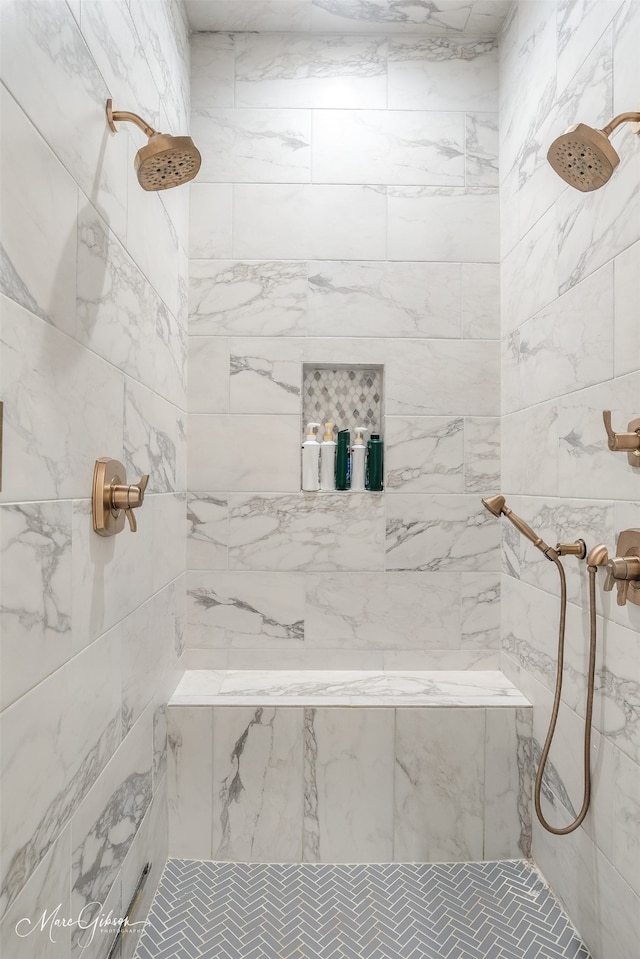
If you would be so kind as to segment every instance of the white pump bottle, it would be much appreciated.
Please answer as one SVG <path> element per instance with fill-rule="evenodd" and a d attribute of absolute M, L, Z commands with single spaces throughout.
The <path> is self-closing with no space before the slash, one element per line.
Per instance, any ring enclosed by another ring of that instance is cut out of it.
<path fill-rule="evenodd" d="M 365 491 L 365 485 L 366 443 L 364 437 L 366 431 L 366 427 L 360 426 L 355 427 L 356 436 L 352 447 L 351 472 L 351 491 Z"/>
<path fill-rule="evenodd" d="M 320 445 L 317 439 L 317 432 L 320 428 L 320 424 L 311 422 L 307 424 L 307 432 L 305 441 L 302 447 L 302 491 L 316 491 L 320 488 L 319 483 L 319 469 Z"/>
<path fill-rule="evenodd" d="M 324 491 L 336 490 L 335 475 L 336 442 L 334 438 L 333 427 L 334 423 L 324 423 L 325 429 L 323 441 L 320 447 L 320 489 Z"/>

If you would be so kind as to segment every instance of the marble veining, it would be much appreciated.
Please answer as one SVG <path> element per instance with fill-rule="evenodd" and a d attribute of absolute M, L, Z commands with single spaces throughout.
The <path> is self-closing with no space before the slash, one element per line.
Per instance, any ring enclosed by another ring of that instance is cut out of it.
<path fill-rule="evenodd" d="M 397 570 L 405 569 L 439 571 L 449 570 L 468 571 L 491 571 L 498 568 L 499 527 L 482 516 L 475 498 L 449 495 L 430 495 L 398 494 L 388 499 L 386 527 L 386 568 Z"/>
<path fill-rule="evenodd" d="M 34 936 L 20 939 L 16 933 L 16 924 L 25 917 L 36 918 L 60 903 L 60 916 L 71 916 L 69 872 L 71 856 L 71 828 L 68 824 L 33 873 L 26 884 L 6 912 L 0 924 L 0 954 L 17 959 L 56 959 L 60 956 L 69 956 L 71 951 L 71 928 L 59 929 L 52 933 L 53 943 L 47 937 L 38 935 L 39 941 L 37 945 L 33 942 Z M 23 926 L 18 926 L 19 931 L 23 932 Z"/>
<path fill-rule="evenodd" d="M 418 38 L 393 38 L 389 42 L 388 72 L 389 76 L 389 107 L 395 109 L 420 110 L 427 101 L 431 110 L 456 110 L 492 112 L 498 108 L 498 65 L 496 40 L 448 37 Z"/>
<path fill-rule="evenodd" d="M 465 492 L 484 492 L 499 487 L 501 472 L 500 417 L 466 417 L 464 435 Z"/>
<path fill-rule="evenodd" d="M 352 38 L 344 36 L 306 37 L 302 35 L 260 35 L 244 34 L 236 37 L 235 86 L 235 107 L 259 107 L 376 108 L 386 106 L 386 69 L 387 41 L 383 38 Z"/>
<path fill-rule="evenodd" d="M 461 641 L 463 648 L 472 648 L 480 652 L 500 647 L 500 609 L 501 587 L 499 573 L 464 573 L 462 577 L 461 610 Z"/>
<path fill-rule="evenodd" d="M 410 5 L 404 0 L 388 0 L 384 3 L 372 3 L 359 0 L 313 0 L 313 6 L 344 20 L 353 20 L 362 23 L 371 22 L 382 27 L 410 24 L 418 24 L 445 31 L 462 31 L 468 19 L 472 6 L 469 0 L 445 4 L 432 2 L 432 0 L 412 0 Z"/>
<path fill-rule="evenodd" d="M 117 873 L 121 866 L 151 801 L 151 772 L 131 774 L 123 781 L 112 795 L 100 816 L 81 844 L 74 849 L 72 860 L 72 897 L 84 905 L 96 902 L 104 903 Z M 76 929 L 71 937 L 78 941 L 83 938 L 85 930 Z"/>
<path fill-rule="evenodd" d="M 13 505 L 0 508 L 2 523 L 0 534 L 2 561 L 1 577 L 3 598 L 0 607 L 3 633 L 2 652 L 2 698 L 3 708 L 65 661 L 71 653 L 71 516 L 70 503 L 48 503 Z"/>
<path fill-rule="evenodd" d="M 499 214 L 498 193 L 495 188 L 474 186 L 459 187 L 435 186 L 391 186 L 388 190 L 388 256 L 390 260 L 408 260 L 412 258 L 437 262 L 490 263 L 499 261 Z"/>
<path fill-rule="evenodd" d="M 120 740 L 120 717 L 119 712 L 111 721 L 92 748 L 86 754 L 62 790 L 53 796 L 47 808 L 28 841 L 13 853 L 5 868 L 0 897 L 3 912 L 18 894 L 24 884 L 56 839 L 72 813 L 79 805 L 114 752 Z"/>
<path fill-rule="evenodd" d="M 465 141 L 464 118 L 457 113 L 406 111 L 325 110 L 314 113 L 312 152 L 313 182 L 357 183 L 419 184 L 463 186 L 465 182 Z M 338 142 L 342 146 L 339 152 L 334 148 Z"/>
<path fill-rule="evenodd" d="M 375 494 L 351 494 L 347 496 L 329 493 L 319 494 L 240 496 L 232 493 L 230 497 L 229 556 L 231 569 L 317 570 L 330 569 L 353 569 L 362 570 L 383 568 L 383 500 Z"/>
<path fill-rule="evenodd" d="M 177 410 L 156 394 L 146 390 L 132 381 L 127 381 L 125 388 L 124 423 L 124 436 L 125 466 L 136 482 L 144 472 L 150 475 L 149 492 L 170 492 L 177 489 L 178 447 L 178 433 Z"/>
<path fill-rule="evenodd" d="M 303 811 L 302 806 L 302 711 L 264 707 L 216 710 L 213 723 L 214 744 L 212 821 L 213 825 L 213 858 L 239 861 L 300 860 Z"/>
<path fill-rule="evenodd" d="M 387 491 L 398 490 L 406 492 L 462 492 L 464 483 L 463 418 L 448 419 L 435 417 L 414 418 L 393 416 L 387 418 L 385 462 Z"/>
<path fill-rule="evenodd" d="M 489 113 L 466 114 L 466 162 L 465 167 L 466 183 L 471 186 L 484 186 L 495 187 L 499 186 L 498 161 L 498 119 L 497 114 Z"/>
<path fill-rule="evenodd" d="M 460 319 L 460 267 L 456 264 L 405 262 L 322 261 L 309 263 L 308 333 L 316 336 L 455 337 L 459 335 Z"/>
<path fill-rule="evenodd" d="M 243 345 L 235 340 L 230 357 L 230 401 L 232 412 L 267 412 L 298 413 L 300 408 L 301 383 L 300 364 L 286 359 L 286 347 L 282 359 L 277 359 L 264 355 L 250 355 L 249 351 L 255 345 L 260 349 L 259 344 L 249 343 L 246 348 L 247 352 L 241 355 L 237 351 Z"/>
<path fill-rule="evenodd" d="M 307 111 L 243 110 L 240 114 L 233 110 L 210 110 L 203 116 L 195 113 L 190 134 L 200 146 L 203 159 L 200 175 L 205 182 L 309 182 L 311 169 L 311 114 Z"/>
<path fill-rule="evenodd" d="M 96 453 L 87 443 L 87 437 L 100 435 L 107 449 L 119 450 L 122 446 L 123 398 L 123 374 L 50 325 L 28 313 L 15 302 L 5 299 L 3 306 L 2 349 L 2 372 L 5 389 L 14 400 L 5 406 L 4 420 L 5 442 L 13 451 L 3 465 L 3 490 L 0 496 L 5 501 L 18 501 L 25 493 L 24 478 L 29 477 L 28 496 L 35 500 L 87 496 L 86 475 L 91 476 Z"/>
<path fill-rule="evenodd" d="M 181 321 L 173 316 L 163 302 L 159 300 L 156 313 L 155 332 L 155 389 L 168 400 L 182 409 L 186 407 L 187 337 L 187 333 Z"/>
<path fill-rule="evenodd" d="M 326 862 L 389 861 L 393 858 L 392 822 L 393 790 L 393 760 L 395 716 L 393 710 L 375 709 L 338 709 L 306 708 L 304 712 L 304 809 L 303 860 Z"/>
<path fill-rule="evenodd" d="M 189 493 L 187 497 L 187 555 L 189 568 L 226 569 L 227 565 L 228 521 L 228 500 L 223 494 Z"/>
<path fill-rule="evenodd" d="M 0 263 L 0 286 L 5 293 L 32 313 L 69 333 L 75 332 L 76 247 L 78 190 L 76 185 L 3 85 L 0 95 L 3 124 L 3 173 L 0 185 L 3 223 Z M 5 4 L 2 15 L 8 11 Z"/>
<path fill-rule="evenodd" d="M 263 641 L 279 645 L 298 645 L 304 639 L 304 623 L 302 590 L 297 575 L 277 574 L 238 574 L 220 572 L 214 576 L 190 574 L 188 589 L 188 621 L 192 629 L 192 646 L 213 645 L 240 645 Z"/>
<path fill-rule="evenodd" d="M 625 675 L 618 675 L 605 665 L 602 669 L 597 684 L 598 696 L 605 700 L 605 718 L 601 725 L 605 733 L 636 761 L 640 763 L 640 682 Z"/>
<path fill-rule="evenodd" d="M 516 750 L 515 764 L 518 782 L 516 799 L 517 815 L 520 826 L 518 845 L 523 855 L 528 858 L 532 856 L 532 793 L 534 774 L 537 767 L 537 761 L 535 757 L 535 749 L 536 743 L 532 735 L 533 710 L 524 710 L 520 708 L 516 710 L 515 723 L 517 745 Z"/>
<path fill-rule="evenodd" d="M 153 3 L 45 2 L 1 3 L 3 155 L 3 331 L 2 378 L 6 389 L 2 577 L 3 582 L 2 711 L 2 912 L 7 907 L 0 951 L 10 957 L 105 956 L 104 930 L 88 945 L 76 929 L 43 927 L 28 940 L 12 937 L 17 918 L 47 916 L 64 925 L 92 900 L 116 917 L 128 902 L 143 861 L 166 857 L 166 829 L 157 810 L 145 820 L 152 798 L 151 763 L 156 745 L 156 810 L 163 807 L 163 707 L 177 680 L 184 588 L 184 504 L 186 436 L 182 424 L 186 402 L 186 306 L 188 189 L 161 196 L 140 190 L 132 162 L 145 137 L 126 124 L 115 137 L 105 122 L 105 100 L 112 95 L 116 108 L 138 111 L 159 130 L 188 133 L 189 37 L 181 4 L 168 0 Z M 93 534 L 90 511 L 91 477 L 96 456 L 109 454 L 127 463 L 130 483 L 151 472 L 149 495 L 138 533 L 107 541 Z M 121 950 L 123 959 L 134 953 L 133 935 Z M 155 744 L 151 719 L 158 714 Z"/>
<path fill-rule="evenodd" d="M 109 220 L 118 235 L 124 235 L 127 193 L 124 160 L 127 148 L 126 139 L 114 140 L 105 150 L 104 104 L 109 91 L 67 4 L 42 4 L 30 2 L 3 5 L 3 33 L 12 38 L 12 42 L 3 44 L 3 70 L 5 83 L 22 108 L 87 196 L 97 195 L 98 211 Z M 58 94 L 55 98 L 44 98 L 41 91 L 55 89 Z M 31 69 L 25 73 L 23 64 L 28 61 Z"/>
<path fill-rule="evenodd" d="M 190 277 L 189 333 L 220 335 L 280 335 L 291 336 L 300 335 L 304 330 L 307 289 L 307 271 L 305 263 L 281 261 L 191 261 Z"/>
<path fill-rule="evenodd" d="M 396 706 L 417 704 L 427 706 L 456 705 L 499 706 L 529 706 L 528 701 L 500 671 L 438 671 L 284 670 L 253 671 L 249 670 L 187 670 L 170 701 L 170 705 L 265 704 L 274 698 L 282 704 L 321 704 L 351 705 L 356 699 L 362 704 Z"/>
<path fill-rule="evenodd" d="M 306 708 L 304 712 L 304 854 L 305 861 L 320 862 L 320 838 L 319 801 L 317 776 L 318 768 L 318 746 L 315 728 L 316 709 Z"/>
<path fill-rule="evenodd" d="M 456 649 L 460 642 L 460 577 L 454 573 L 429 573 L 413 572 L 333 573 L 329 572 L 305 575 L 305 604 L 304 643 L 305 649 L 395 650 L 440 651 Z"/>
<path fill-rule="evenodd" d="M 289 36 L 272 37 L 263 35 L 238 37 L 236 67 L 236 82 L 270 78 L 292 78 L 348 76 L 374 76 L 384 72 L 384 56 L 386 52 L 386 42 L 380 38 L 356 40 L 338 36 L 329 36 L 318 39 Z M 308 51 L 312 56 L 304 58 Z"/>
<path fill-rule="evenodd" d="M 378 697 L 315 701 L 309 696 L 285 699 L 267 697 L 262 687 L 259 699 L 199 701 L 170 707 L 171 752 L 170 783 L 171 848 L 191 857 L 207 854 L 210 824 L 213 830 L 213 858 L 241 862 L 379 862 L 442 859 L 482 859 L 488 850 L 511 856 L 528 855 L 530 766 L 518 767 L 530 737 L 531 709 L 512 698 L 509 708 L 475 708 L 472 699 L 457 708 L 380 708 L 388 704 Z M 484 701 L 498 707 L 508 705 L 492 696 Z M 213 764 L 208 741 L 213 729 Z M 491 731 L 485 743 L 485 726 Z"/>
<path fill-rule="evenodd" d="M 509 0 L 412 0 L 304 0 L 224 0 L 209 0 L 207 4 L 193 0 L 186 0 L 187 15 L 193 31 L 240 32 L 367 34 L 371 33 L 437 36 L 445 35 L 482 36 L 498 37 L 510 6 Z M 211 70 L 210 77 L 225 79 L 225 73 Z"/>
<path fill-rule="evenodd" d="M 78 334 L 80 341 L 125 372 L 137 378 L 151 388 L 155 387 L 155 354 L 156 318 L 161 302 L 146 279 L 89 203 L 80 212 L 78 226 L 78 265 L 77 314 Z"/>
<path fill-rule="evenodd" d="M 459 39 L 451 37 L 436 38 L 404 39 L 394 39 L 390 49 L 389 59 L 395 61 L 418 60 L 436 61 L 455 60 L 471 61 L 484 56 L 489 52 L 497 49 L 497 41 L 492 39 L 473 40 Z"/>
<path fill-rule="evenodd" d="M 25 280 L 21 277 L 12 261 L 4 244 L 0 244 L 0 286 L 2 292 L 18 303 L 31 313 L 45 320 L 49 319 L 46 313 L 39 305 L 30 290 Z"/>
<path fill-rule="evenodd" d="M 541 788 L 541 792 L 543 796 L 552 807 L 556 808 L 559 802 L 569 814 L 574 820 L 578 814 L 573 805 L 558 769 L 549 758 L 546 763 Z M 542 752 L 542 746 L 534 736 L 531 741 L 532 761 L 534 770 L 538 769 Z"/>
<path fill-rule="evenodd" d="M 398 860 L 447 861 L 468 861 L 482 858 L 484 842 L 485 768 L 485 713 L 476 716 L 466 709 L 443 709 L 434 713 L 421 709 L 397 710 L 396 727 L 394 814 L 394 854 Z M 425 810 L 428 810 L 429 829 L 424 828 Z"/>
<path fill-rule="evenodd" d="M 264 712 L 263 707 L 258 707 L 249 723 L 234 744 L 229 757 L 230 770 L 221 782 L 219 788 L 221 837 L 215 852 L 216 858 L 225 858 L 229 851 L 231 836 L 229 812 L 230 804 L 238 801 L 242 792 L 245 788 L 242 781 L 242 757 L 247 739 L 253 725 L 263 725 L 262 720 Z M 269 721 L 265 716 L 265 725 L 270 725 Z"/>

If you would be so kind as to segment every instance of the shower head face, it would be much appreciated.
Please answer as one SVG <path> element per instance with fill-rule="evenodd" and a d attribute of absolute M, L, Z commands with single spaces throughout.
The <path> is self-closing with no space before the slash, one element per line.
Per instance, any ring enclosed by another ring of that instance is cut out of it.
<path fill-rule="evenodd" d="M 191 180 L 197 175 L 201 164 L 201 155 L 190 137 L 176 137 L 166 134 L 155 133 L 150 137 L 147 145 L 139 150 L 135 159 L 135 168 L 140 185 L 147 191 L 159 191 L 178 186 Z"/>
<path fill-rule="evenodd" d="M 482 499 L 483 504 L 494 516 L 499 517 L 504 509 L 505 503 L 505 498 L 501 495 L 497 495 L 486 499 Z"/>
<path fill-rule="evenodd" d="M 604 186 L 621 160 L 604 132 L 579 123 L 554 140 L 549 149 L 547 157 L 551 166 L 566 183 L 582 192 L 590 192 Z"/>

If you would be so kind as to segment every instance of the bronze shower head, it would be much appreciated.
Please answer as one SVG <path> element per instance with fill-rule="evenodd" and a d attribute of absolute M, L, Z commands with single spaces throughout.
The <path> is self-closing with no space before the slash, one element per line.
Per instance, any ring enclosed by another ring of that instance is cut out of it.
<path fill-rule="evenodd" d="M 505 505 L 505 498 L 501 495 L 497 495 L 486 499 L 482 499 L 483 504 L 494 516 L 499 517 L 502 512 Z"/>
<path fill-rule="evenodd" d="M 571 127 L 551 144 L 547 154 L 548 161 L 557 174 L 567 183 L 582 192 L 590 192 L 604 186 L 621 160 L 609 140 L 609 136 L 620 124 L 630 121 L 640 121 L 640 112 L 619 114 L 601 130 L 579 123 Z"/>
<path fill-rule="evenodd" d="M 125 111 L 114 112 L 112 108 L 112 100 L 108 99 L 106 107 L 108 124 L 113 132 L 117 132 L 115 121 L 126 121 L 135 123 L 149 137 L 149 142 L 137 152 L 134 163 L 139 183 L 147 191 L 160 191 L 188 182 L 196 176 L 201 164 L 201 155 L 190 137 L 179 137 L 158 133 L 136 114 Z"/>
<path fill-rule="evenodd" d="M 558 556 L 558 552 L 544 542 L 534 531 L 531 527 L 508 507 L 506 506 L 505 499 L 502 495 L 499 494 L 482 500 L 483 505 L 495 516 L 505 515 L 521 534 L 530 540 L 536 547 L 542 551 L 549 560 L 555 560 Z"/>

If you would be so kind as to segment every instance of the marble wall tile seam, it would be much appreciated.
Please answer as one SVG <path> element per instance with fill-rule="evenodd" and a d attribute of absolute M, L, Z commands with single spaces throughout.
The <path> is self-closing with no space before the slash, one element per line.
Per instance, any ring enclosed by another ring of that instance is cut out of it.
<path fill-rule="evenodd" d="M 85 195 L 76 177 L 56 151 L 30 114 L 10 88 L 6 86 L 4 80 L 0 80 L 0 84 L 15 103 L 23 116 L 36 133 L 41 144 L 45 146 L 47 151 L 53 156 L 59 165 L 63 168 L 67 175 L 75 185 L 80 194 Z"/>
<path fill-rule="evenodd" d="M 156 382 L 155 313 L 162 309 L 161 302 L 122 242 L 117 242 L 107 220 L 98 213 L 93 205 L 84 196 L 80 198 L 77 217 L 77 262 L 75 292 L 76 318 L 75 329 L 67 331 L 85 348 L 100 355 L 108 362 L 153 388 Z"/>
<path fill-rule="evenodd" d="M 154 285 L 143 268 L 133 255 L 133 254 L 126 250 L 127 254 L 135 264 L 137 268 L 149 284 L 163 304 L 169 314 L 182 329 L 186 329 L 186 324 L 181 321 L 171 306 L 166 297 Z M 185 260 L 188 260 L 188 255 L 186 251 L 182 251 L 182 255 Z"/>
<path fill-rule="evenodd" d="M 150 387 L 145 383 L 139 380 L 127 373 L 122 373 L 125 380 L 125 390 L 129 382 L 145 390 L 159 400 L 169 408 L 174 411 L 186 416 L 188 412 L 186 402 L 184 407 L 169 399 L 155 387 Z M 115 370 L 119 370 L 118 366 L 114 366 Z M 153 492 L 149 489 L 149 493 Z"/>
<path fill-rule="evenodd" d="M 134 608 L 104 630 L 89 643 L 81 648 L 73 651 L 72 655 L 62 662 L 59 665 L 0 711 L 3 714 L 13 707 L 18 705 L 24 697 L 36 692 L 40 686 L 62 670 L 67 668 L 98 643 L 104 640 L 106 636 L 123 622 L 132 617 L 141 609 L 157 600 L 158 596 L 178 585 L 183 574 L 181 572 L 178 576 L 149 595 Z M 11 505 L 2 503 L 2 506 Z M 71 628 L 73 629 L 73 622 Z"/>
<path fill-rule="evenodd" d="M 348 332 L 344 338 L 332 334 L 323 336 L 316 333 L 296 334 L 292 336 L 287 336 L 285 343 L 300 344 L 317 343 L 319 351 L 324 343 L 332 344 L 347 339 L 380 341 L 384 344 L 389 341 L 396 341 L 399 337 L 392 335 L 386 336 L 375 334 Z M 431 340 L 442 346 L 448 342 L 457 343 L 461 340 L 471 342 L 500 344 L 501 337 L 487 337 L 463 336 L 461 332 L 460 336 L 442 336 L 426 335 L 421 337 L 414 335 L 403 336 L 399 338 L 402 345 L 410 344 L 412 340 L 418 340 L 422 343 Z M 217 335 L 220 339 L 226 338 L 233 341 L 239 345 L 245 340 L 255 342 L 261 339 L 260 335 L 255 333 L 241 334 L 222 332 L 218 334 L 213 333 L 189 332 L 189 338 L 200 339 L 207 339 Z M 401 261 L 366 260 L 361 262 L 372 264 L 387 263 L 395 265 Z M 349 366 L 348 356 L 346 361 L 334 364 L 323 361 L 321 365 L 325 367 L 336 366 Z M 313 359 L 304 357 L 300 362 L 306 364 L 313 364 Z M 417 264 L 429 263 L 438 266 L 435 261 L 411 261 Z M 265 334 L 264 339 L 273 340 L 275 334 Z M 477 414 L 482 417 L 490 417 L 496 414 Z M 373 363 L 369 364 L 358 362 L 358 365 L 381 365 Z M 422 414 L 426 416 L 437 416 L 442 414 Z M 398 416 L 403 414 L 385 414 L 393 416 Z M 476 416 L 474 412 L 466 416 Z"/>
<path fill-rule="evenodd" d="M 601 384 L 597 383 L 582 387 L 575 390 L 570 390 L 566 392 L 530 403 L 512 409 L 503 404 L 502 412 L 502 416 L 514 416 L 522 413 L 526 411 L 534 411 L 554 404 L 558 410 L 563 401 L 578 396 L 583 392 Z M 602 383 L 613 382 L 612 380 L 603 380 Z"/>
<path fill-rule="evenodd" d="M 527 324 L 535 321 L 537 317 L 546 313 L 566 295 L 570 293 L 595 274 L 611 264 L 615 267 L 616 260 L 637 244 L 639 238 L 631 239 L 627 243 L 617 250 L 608 258 L 592 265 L 589 271 L 580 276 L 579 280 L 572 286 L 564 290 L 560 290 L 560 284 L 558 284 L 557 294 L 546 302 L 541 305 L 533 312 L 523 316 L 515 326 L 511 326 L 508 332 L 515 333 Z M 518 243 L 522 241 L 548 213 L 552 206 L 545 210 Z M 502 265 L 516 247 L 517 243 L 511 250 L 502 253 Z M 502 338 L 509 334 L 503 332 Z M 614 309 L 615 307 L 615 292 L 614 294 Z"/>
<path fill-rule="evenodd" d="M 160 291 L 154 286 L 153 282 L 147 275 L 143 267 L 137 262 L 136 258 L 129 248 L 127 243 L 113 229 L 110 223 L 91 197 L 84 192 L 78 183 L 78 210 L 83 205 L 90 206 L 94 215 L 101 223 L 107 232 L 110 242 L 114 242 L 125 256 L 135 267 L 137 271 L 143 278 L 155 295 L 161 302 L 171 317 L 177 324 L 180 320 Z M 188 252 L 181 243 L 181 252 L 183 259 L 188 260 Z M 159 193 L 157 198 L 162 202 Z M 80 224 L 80 216 L 77 220 Z"/>
<path fill-rule="evenodd" d="M 124 382 L 122 387 L 126 389 L 127 380 L 152 393 L 165 403 L 182 413 L 186 412 L 166 397 L 155 388 L 123 371 L 120 366 L 111 361 L 70 333 L 54 325 L 45 318 L 29 309 L 9 295 L 3 293 L 2 296 L 6 296 L 9 301 L 15 303 L 35 320 L 39 321 L 45 326 L 52 336 L 59 336 L 72 343 L 80 349 L 92 355 L 99 363 L 104 364 L 120 376 Z"/>
<path fill-rule="evenodd" d="M 622 724 L 624 734 L 633 736 L 633 729 L 630 734 L 626 732 L 626 722 L 632 723 L 637 713 L 638 684 L 629 675 L 630 670 L 621 668 L 619 661 L 611 669 L 607 663 L 614 653 L 607 654 L 608 624 L 623 636 L 627 632 L 631 642 L 638 632 L 631 625 L 623 627 L 601 612 L 597 616 L 597 644 L 598 662 L 596 667 L 595 688 L 596 705 L 593 722 L 593 727 L 609 738 L 615 734 L 618 723 L 609 719 L 608 713 L 620 710 L 624 716 L 627 712 L 630 718 Z M 557 629 L 557 619 L 545 649 L 539 641 L 534 645 L 527 639 L 523 639 L 510 633 L 505 635 L 504 620 L 502 627 L 501 652 L 515 667 L 518 672 L 526 672 L 551 696 L 555 688 Z M 586 687 L 585 666 L 577 657 L 572 636 L 568 634 L 564 668 L 565 689 L 563 693 L 562 708 L 569 710 L 578 723 L 583 723 L 586 706 Z M 568 602 L 567 616 L 579 623 L 582 607 Z M 536 591 L 555 596 L 529 583 L 522 584 L 528 593 Z M 626 753 L 633 762 L 635 756 Z M 512 674 L 507 672 L 513 681 L 517 683 Z M 557 606 L 559 616 L 559 600 Z"/>

